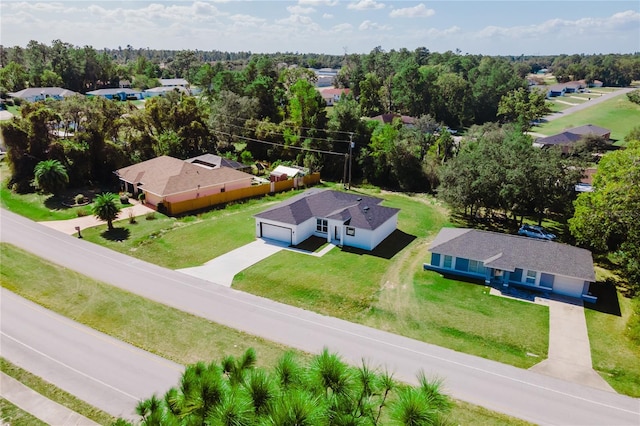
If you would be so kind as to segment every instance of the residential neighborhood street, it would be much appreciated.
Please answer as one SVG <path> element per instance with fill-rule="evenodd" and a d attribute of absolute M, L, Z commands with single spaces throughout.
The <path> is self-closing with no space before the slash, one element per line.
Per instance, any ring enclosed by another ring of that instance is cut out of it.
<path fill-rule="evenodd" d="M 415 383 L 415 374 L 422 369 L 430 377 L 438 376 L 444 380 L 445 391 L 454 397 L 539 424 L 603 425 L 636 425 L 640 423 L 640 400 L 567 382 L 533 372 L 486 360 L 278 303 L 143 262 L 53 230 L 2 209 L 0 240 L 17 246 L 48 260 L 139 295 L 234 328 L 302 350 L 315 353 L 326 347 L 341 354 L 348 361 L 358 364 L 363 357 L 394 372 L 397 378 Z M 145 397 L 176 382 L 179 372 L 162 366 L 163 361 L 146 362 L 146 369 L 128 363 L 130 356 L 123 357 L 121 345 L 113 343 L 98 347 L 93 346 L 94 339 L 103 340 L 96 332 L 83 332 L 70 339 L 57 338 L 60 329 L 80 327 L 49 320 L 44 324 L 21 320 L 17 298 L 7 297 L 2 292 L 2 356 L 63 388 L 71 386 L 74 374 L 66 374 L 58 367 L 46 367 L 47 362 L 66 363 L 85 379 L 73 382 L 75 395 L 115 415 L 123 414 L 122 402 L 128 397 L 135 407 L 134 397 Z M 107 395 L 114 390 L 121 395 L 115 400 Z M 38 329 L 45 331 L 42 337 L 37 336 Z M 77 358 L 69 357 L 69 353 L 77 353 Z"/>

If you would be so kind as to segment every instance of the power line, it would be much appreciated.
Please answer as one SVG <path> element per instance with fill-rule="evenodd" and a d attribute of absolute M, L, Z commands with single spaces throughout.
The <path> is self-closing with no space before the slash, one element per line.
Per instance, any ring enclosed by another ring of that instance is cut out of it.
<path fill-rule="evenodd" d="M 214 133 L 220 134 L 241 139 L 248 141 L 267 144 L 274 146 L 278 146 L 290 149 L 297 149 L 297 150 L 313 152 L 324 154 L 344 156 L 349 155 L 346 153 L 342 153 L 331 151 L 322 150 L 310 148 L 287 145 L 280 143 L 260 140 L 258 139 L 232 134 L 231 133 L 214 130 Z"/>
<path fill-rule="evenodd" d="M 314 128 L 304 127 L 295 127 L 296 129 L 311 130 L 332 133 L 345 134 L 350 136 L 355 135 L 358 133 L 354 132 L 337 130 L 331 130 Z M 233 116 L 229 115 L 218 112 L 212 112 L 211 115 L 214 116 L 216 115 L 234 119 L 239 119 L 248 120 L 252 118 Z M 284 125 L 289 127 L 294 128 L 294 126 L 283 123 L 272 123 L 275 124 Z M 351 141 L 341 140 L 335 140 L 338 142 L 343 142 L 347 143 Z M 246 129 L 253 130 L 248 128 Z"/>

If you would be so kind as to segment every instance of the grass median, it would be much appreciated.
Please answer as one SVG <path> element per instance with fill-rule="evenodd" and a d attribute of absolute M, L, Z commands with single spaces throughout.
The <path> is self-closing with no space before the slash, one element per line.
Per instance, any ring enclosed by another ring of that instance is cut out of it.
<path fill-rule="evenodd" d="M 249 346 L 257 350 L 259 365 L 266 367 L 271 366 L 288 348 L 229 328 L 148 300 L 81 275 L 45 261 L 8 244 L 0 244 L 0 260 L 3 266 L 0 272 L 2 286 L 49 309 L 131 344 L 182 364 L 187 364 L 202 360 L 208 361 L 221 359 L 224 355 L 241 355 Z M 463 402 L 457 402 L 450 417 L 458 424 L 469 423 L 491 425 L 526 425 L 526 422 Z"/>

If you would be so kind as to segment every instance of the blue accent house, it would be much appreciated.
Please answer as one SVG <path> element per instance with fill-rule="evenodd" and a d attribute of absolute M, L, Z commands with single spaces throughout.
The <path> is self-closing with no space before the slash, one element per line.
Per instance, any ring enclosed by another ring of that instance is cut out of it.
<path fill-rule="evenodd" d="M 431 258 L 429 263 L 424 264 L 424 269 L 438 272 L 444 274 L 482 280 L 488 285 L 499 287 L 515 286 L 549 293 L 553 293 L 595 301 L 594 297 L 589 294 L 589 286 L 595 279 L 592 256 L 590 251 L 565 244 L 506 234 L 462 228 L 443 228 L 430 246 Z"/>

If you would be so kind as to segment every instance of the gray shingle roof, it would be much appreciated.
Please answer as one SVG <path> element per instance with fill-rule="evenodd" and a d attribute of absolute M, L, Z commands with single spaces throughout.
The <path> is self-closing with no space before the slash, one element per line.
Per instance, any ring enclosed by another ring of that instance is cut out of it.
<path fill-rule="evenodd" d="M 399 209 L 381 206 L 382 199 L 337 191 L 311 189 L 254 216 L 258 218 L 266 219 L 288 224 L 298 225 L 314 217 L 340 220 L 351 226 L 361 229 L 367 229 L 374 230 L 398 213 Z"/>
<path fill-rule="evenodd" d="M 595 276 L 592 255 L 590 251 L 565 244 L 506 234 L 463 228 L 443 228 L 431 245 L 429 251 L 442 254 L 476 260 L 484 262 L 485 266 L 509 271 L 513 271 L 518 268 L 577 278 L 586 281 L 595 282 Z"/>
<path fill-rule="evenodd" d="M 212 154 L 207 153 L 209 154 L 205 154 L 185 160 L 187 162 L 195 164 L 200 164 L 214 168 L 221 167 L 227 167 L 235 169 L 242 169 L 251 167 L 242 163 Z"/>

